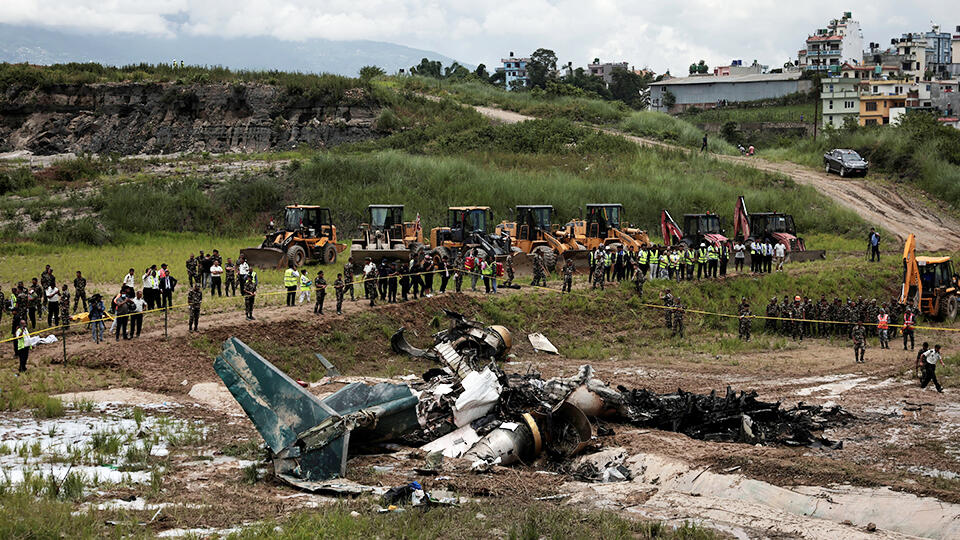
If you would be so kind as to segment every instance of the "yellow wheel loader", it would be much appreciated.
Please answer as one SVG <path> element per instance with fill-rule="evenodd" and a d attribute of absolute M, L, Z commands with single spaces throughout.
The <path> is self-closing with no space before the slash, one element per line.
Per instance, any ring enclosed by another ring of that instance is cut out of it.
<path fill-rule="evenodd" d="M 289 265 L 299 267 L 309 262 L 316 261 L 326 264 L 336 263 L 337 254 L 346 250 L 346 244 L 338 243 L 336 227 L 332 223 L 330 209 L 311 205 L 292 205 L 286 207 L 283 225 L 280 229 L 267 233 L 263 242 L 258 248 L 242 248 L 240 255 L 246 258 L 248 264 L 262 268 L 284 268 Z"/>
<path fill-rule="evenodd" d="M 351 242 L 351 256 L 356 264 L 369 258 L 378 264 L 383 258 L 407 263 L 412 256 L 423 250 L 424 244 L 423 232 L 418 214 L 415 222 L 403 222 L 404 205 L 368 205 L 368 221 L 360 225 L 360 235 Z"/>

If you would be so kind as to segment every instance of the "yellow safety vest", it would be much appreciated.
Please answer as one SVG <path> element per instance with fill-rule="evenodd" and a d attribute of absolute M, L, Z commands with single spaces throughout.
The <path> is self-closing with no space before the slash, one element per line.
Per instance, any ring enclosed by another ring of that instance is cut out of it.
<path fill-rule="evenodd" d="M 289 268 L 284 272 L 284 278 L 283 282 L 285 287 L 294 287 L 298 285 L 298 281 L 296 273 L 293 269 Z"/>
<path fill-rule="evenodd" d="M 18 351 L 23 349 L 27 347 L 27 343 L 26 340 L 29 335 L 29 331 L 24 331 L 17 340 L 16 343 Z M 22 329 L 18 329 L 19 333 Z"/>
<path fill-rule="evenodd" d="M 714 246 L 710 246 L 707 248 L 708 254 L 708 258 L 711 260 L 718 260 L 719 258 L 719 254 L 717 250 Z"/>
<path fill-rule="evenodd" d="M 703 249 L 698 250 L 698 262 L 701 263 L 706 263 L 708 260 L 708 250 L 705 248 L 701 248 Z"/>
<path fill-rule="evenodd" d="M 487 264 L 485 268 L 482 269 L 481 274 L 489 276 L 489 275 L 493 275 L 494 266 L 491 262 L 491 264 Z"/>
<path fill-rule="evenodd" d="M 670 267 L 675 270 L 678 268 L 679 264 L 679 255 L 677 254 L 673 254 L 669 257 L 670 259 Z"/>

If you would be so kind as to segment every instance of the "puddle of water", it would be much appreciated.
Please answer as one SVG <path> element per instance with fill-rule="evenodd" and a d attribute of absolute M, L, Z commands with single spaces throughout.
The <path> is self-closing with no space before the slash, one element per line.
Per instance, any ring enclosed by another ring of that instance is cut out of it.
<path fill-rule="evenodd" d="M 813 394 L 826 393 L 823 397 L 827 398 L 836 397 L 866 381 L 871 380 L 867 377 L 838 381 L 800 389 L 794 393 L 799 396 L 809 396 Z"/>
<path fill-rule="evenodd" d="M 908 472 L 934 478 L 953 479 L 960 478 L 960 474 L 951 471 L 947 471 L 921 466 L 912 466 L 907 469 Z"/>

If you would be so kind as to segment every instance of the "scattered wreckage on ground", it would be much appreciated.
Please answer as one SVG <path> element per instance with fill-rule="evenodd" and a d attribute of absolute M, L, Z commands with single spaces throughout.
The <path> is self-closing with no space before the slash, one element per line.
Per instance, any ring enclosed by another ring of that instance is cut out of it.
<path fill-rule="evenodd" d="M 592 443 L 598 424 L 620 423 L 677 432 L 702 440 L 838 448 L 841 444 L 816 435 L 828 427 L 845 423 L 852 417 L 838 407 L 797 406 L 789 409 L 757 399 L 756 392 L 700 395 L 681 391 L 666 394 L 606 385 L 586 364 L 573 377 L 542 379 L 539 374 L 506 374 L 497 364 L 509 354 L 513 336 L 503 326 L 486 326 L 449 310 L 450 327 L 435 334 L 433 346 L 424 350 L 409 344 L 402 328 L 390 339 L 393 351 L 436 362 L 438 366 L 427 370 L 421 379 L 407 383 L 349 384 L 321 400 L 238 339 L 228 338 L 213 367 L 251 420 L 269 448 L 275 476 L 303 490 L 360 493 L 363 487 L 337 481 L 346 477 L 347 458 L 388 442 L 422 448 L 430 456 L 464 459 L 474 471 L 518 462 L 530 463 L 540 458 L 572 463 L 577 476 L 602 480 L 624 480 L 624 470 L 599 464 L 601 460 L 572 460 Z"/>

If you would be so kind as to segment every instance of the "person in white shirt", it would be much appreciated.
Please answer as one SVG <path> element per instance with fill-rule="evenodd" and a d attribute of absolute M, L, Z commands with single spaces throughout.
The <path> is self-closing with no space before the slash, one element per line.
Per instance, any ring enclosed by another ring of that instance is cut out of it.
<path fill-rule="evenodd" d="M 45 292 L 48 307 L 47 322 L 48 326 L 58 326 L 60 319 L 60 289 L 55 285 L 50 285 Z"/>
<path fill-rule="evenodd" d="M 146 304 L 148 310 L 152 310 L 155 306 L 159 307 L 160 302 L 159 279 L 158 272 L 155 265 L 147 269 L 142 278 L 143 290 L 143 298 Z"/>
<path fill-rule="evenodd" d="M 782 271 L 785 260 L 785 245 L 779 242 L 774 246 L 774 254 L 776 259 L 777 267 L 778 272 Z"/>
<path fill-rule="evenodd" d="M 135 298 L 131 299 L 131 303 L 133 306 L 133 315 L 130 316 L 131 327 L 130 328 L 130 334 L 131 338 L 140 336 L 142 328 L 143 316 L 147 303 L 143 296 L 143 291 L 137 291 Z"/>
<path fill-rule="evenodd" d="M 736 242 L 733 247 L 735 267 L 735 271 L 742 272 L 743 270 L 745 258 L 745 245 L 741 242 Z"/>
<path fill-rule="evenodd" d="M 945 367 L 940 351 L 941 346 L 938 344 L 933 349 L 923 353 L 923 372 L 921 380 L 920 388 L 923 389 L 932 381 L 937 391 L 942 393 L 943 389 L 936 377 L 935 371 L 937 363 Z"/>
<path fill-rule="evenodd" d="M 128 287 L 132 290 L 135 289 L 135 269 L 130 267 L 128 274 L 124 276 L 122 284 L 127 287 Z"/>
<path fill-rule="evenodd" d="M 244 284 L 250 274 L 250 269 L 249 265 L 246 261 L 245 257 L 241 256 L 238 260 L 236 269 L 237 273 L 237 277 L 238 287 L 241 291 L 241 295 L 242 293 Z"/>
<path fill-rule="evenodd" d="M 215 295 L 222 296 L 222 280 L 223 268 L 221 265 L 219 260 L 215 259 L 210 268 L 210 279 L 211 297 Z"/>

